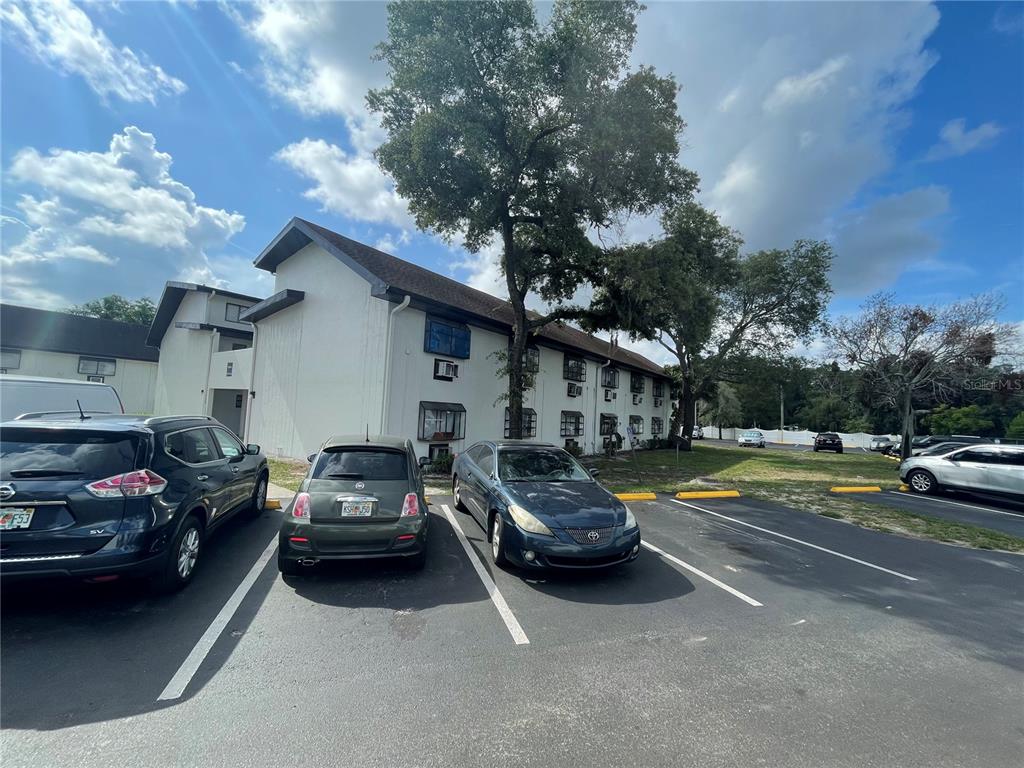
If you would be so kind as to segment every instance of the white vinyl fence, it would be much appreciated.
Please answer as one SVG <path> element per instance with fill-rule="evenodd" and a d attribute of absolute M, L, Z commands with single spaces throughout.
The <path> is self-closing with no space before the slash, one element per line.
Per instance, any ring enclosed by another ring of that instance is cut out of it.
<path fill-rule="evenodd" d="M 766 442 L 771 443 L 806 445 L 813 445 L 816 432 L 775 430 L 755 428 L 764 435 Z M 845 448 L 869 448 L 871 439 L 877 435 L 863 433 L 838 433 Z M 736 440 L 740 434 L 750 428 L 722 428 L 721 433 L 721 439 L 728 440 Z M 705 438 L 717 439 L 719 435 L 718 427 L 712 426 L 703 426 Z M 890 439 L 897 440 L 898 436 L 889 434 Z"/>

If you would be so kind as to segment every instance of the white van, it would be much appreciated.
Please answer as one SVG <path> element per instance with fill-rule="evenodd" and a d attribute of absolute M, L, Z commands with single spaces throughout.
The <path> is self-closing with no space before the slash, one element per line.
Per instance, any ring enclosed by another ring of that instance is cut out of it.
<path fill-rule="evenodd" d="M 104 413 L 115 414 L 124 413 L 124 408 L 116 389 L 109 384 L 63 379 L 0 374 L 0 421 L 9 421 L 25 414 L 58 413 L 78 414 L 80 405 L 82 412 L 96 414 Z"/>

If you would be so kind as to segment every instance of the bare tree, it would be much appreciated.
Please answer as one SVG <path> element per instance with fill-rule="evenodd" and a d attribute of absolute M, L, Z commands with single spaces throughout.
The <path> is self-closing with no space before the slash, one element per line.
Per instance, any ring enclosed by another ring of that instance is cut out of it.
<path fill-rule="evenodd" d="M 997 294 L 984 294 L 943 306 L 899 305 L 891 294 L 882 293 L 867 299 L 858 316 L 841 318 L 829 332 L 836 359 L 859 370 L 872 381 L 873 388 L 887 402 L 900 411 L 902 418 L 902 458 L 908 458 L 915 429 L 915 404 L 947 400 L 987 367 L 995 356 L 1014 353 L 1016 334 L 1013 325 L 997 320 L 1004 301 Z"/>

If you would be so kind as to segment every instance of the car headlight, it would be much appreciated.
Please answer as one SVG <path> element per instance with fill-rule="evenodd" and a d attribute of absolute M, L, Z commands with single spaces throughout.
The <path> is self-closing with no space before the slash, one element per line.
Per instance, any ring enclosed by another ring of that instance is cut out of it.
<path fill-rule="evenodd" d="M 553 536 L 549 528 L 533 515 L 523 508 L 517 505 L 513 504 L 509 506 L 508 510 L 512 518 L 519 527 L 528 532 L 540 535 Z"/>
<path fill-rule="evenodd" d="M 624 531 L 629 531 L 637 527 L 638 524 L 634 515 L 628 507 L 624 507 L 626 514 L 625 518 Z"/>

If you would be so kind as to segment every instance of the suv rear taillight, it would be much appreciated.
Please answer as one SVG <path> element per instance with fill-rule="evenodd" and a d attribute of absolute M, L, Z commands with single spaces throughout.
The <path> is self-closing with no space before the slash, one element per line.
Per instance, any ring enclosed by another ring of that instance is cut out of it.
<path fill-rule="evenodd" d="M 310 519 L 310 497 L 308 493 L 303 492 L 298 494 L 295 499 L 291 515 L 293 518 Z"/>
<path fill-rule="evenodd" d="M 419 505 L 417 493 L 410 493 L 405 496 L 401 513 L 401 517 L 409 517 L 419 515 Z"/>
<path fill-rule="evenodd" d="M 150 470 L 146 469 L 117 475 L 90 483 L 85 486 L 86 490 L 98 498 L 112 498 L 122 496 L 136 496 L 155 495 L 163 492 L 167 485 L 168 481 Z"/>

